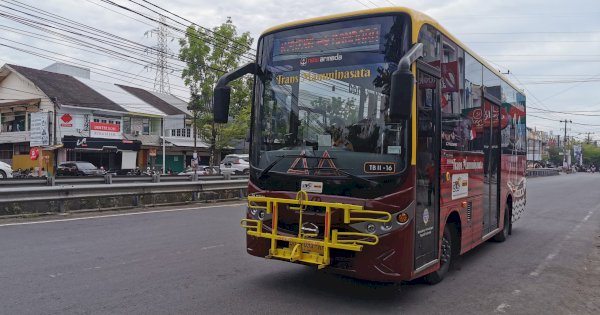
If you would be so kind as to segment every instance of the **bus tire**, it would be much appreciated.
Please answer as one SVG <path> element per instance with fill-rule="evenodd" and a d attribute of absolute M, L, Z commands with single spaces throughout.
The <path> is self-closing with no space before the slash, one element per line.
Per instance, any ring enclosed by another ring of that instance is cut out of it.
<path fill-rule="evenodd" d="M 511 223 L 510 214 L 510 209 L 508 205 L 507 205 L 505 209 L 504 218 L 504 222 L 503 229 L 496 234 L 492 239 L 493 241 L 498 242 L 504 242 L 508 237 L 510 233 L 510 227 Z"/>
<path fill-rule="evenodd" d="M 450 223 L 445 226 L 440 251 L 440 268 L 437 270 L 423 277 L 427 283 L 432 284 L 436 284 L 442 281 L 444 277 L 448 272 L 453 262 L 457 255 L 458 251 L 458 244 L 460 244 L 457 235 L 457 229 L 453 223 Z"/>

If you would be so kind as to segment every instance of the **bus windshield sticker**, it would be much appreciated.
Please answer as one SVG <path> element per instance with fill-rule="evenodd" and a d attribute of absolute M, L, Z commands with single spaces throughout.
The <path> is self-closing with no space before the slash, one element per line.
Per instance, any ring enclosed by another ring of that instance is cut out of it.
<path fill-rule="evenodd" d="M 364 164 L 364 173 L 371 174 L 393 174 L 395 173 L 395 169 L 396 163 L 392 162 L 367 162 L 365 163 Z"/>
<path fill-rule="evenodd" d="M 387 153 L 390 154 L 401 154 L 401 146 L 388 146 L 387 149 Z"/>
<path fill-rule="evenodd" d="M 301 184 L 301 190 L 312 193 L 322 193 L 323 189 L 323 183 L 321 182 L 307 181 L 302 181 Z"/>
<path fill-rule="evenodd" d="M 452 200 L 458 199 L 460 198 L 467 197 L 468 195 L 468 183 L 469 177 L 468 173 L 462 173 L 458 174 L 452 174 Z"/>

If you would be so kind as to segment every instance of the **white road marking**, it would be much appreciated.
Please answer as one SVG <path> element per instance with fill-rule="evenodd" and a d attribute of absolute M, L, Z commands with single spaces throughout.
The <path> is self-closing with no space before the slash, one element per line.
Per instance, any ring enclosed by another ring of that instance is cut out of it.
<path fill-rule="evenodd" d="M 535 270 L 530 273 L 530 276 L 535 277 L 539 276 L 543 271 L 555 257 L 559 254 L 560 250 L 565 241 L 570 240 L 574 233 L 581 228 L 582 223 L 586 222 L 591 216 L 595 210 L 593 211 L 589 211 L 587 215 L 562 239 L 556 246 L 554 250 L 538 265 Z M 596 210 L 599 208 L 597 206 Z"/>
<path fill-rule="evenodd" d="M 218 205 L 213 206 L 197 207 L 187 208 L 169 209 L 146 211 L 114 214 L 108 215 L 104 215 L 84 217 L 51 220 L 24 222 L 0 224 L 0 227 L 13 226 L 25 225 L 40 224 L 62 222 L 75 221 L 97 219 L 116 217 L 128 216 L 148 214 L 173 212 L 198 210 L 212 208 L 216 208 L 240 206 L 246 205 L 246 203 L 238 203 L 234 204 Z"/>
<path fill-rule="evenodd" d="M 498 312 L 502 313 L 506 313 L 505 309 L 508 308 L 510 308 L 510 305 L 506 303 L 501 303 L 496 309 L 495 311 Z"/>
<path fill-rule="evenodd" d="M 223 245 L 225 244 L 221 244 L 217 245 L 211 246 L 200 248 L 200 250 L 206 250 L 216 248 L 225 246 Z"/>

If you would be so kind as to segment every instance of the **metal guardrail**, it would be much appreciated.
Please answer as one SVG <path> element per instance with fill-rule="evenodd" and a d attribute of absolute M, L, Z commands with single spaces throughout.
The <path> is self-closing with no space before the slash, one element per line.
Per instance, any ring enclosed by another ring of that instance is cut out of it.
<path fill-rule="evenodd" d="M 534 168 L 530 169 L 526 169 L 526 176 L 531 177 L 544 176 L 548 176 L 559 175 L 559 169 L 555 168 Z"/>
<path fill-rule="evenodd" d="M 176 175 L 132 176 L 118 176 L 107 175 L 103 176 L 63 177 L 37 178 L 13 178 L 0 180 L 0 189 L 11 187 L 27 187 L 50 186 L 69 186 L 95 184 L 141 183 L 174 182 L 186 182 L 193 181 L 193 175 L 188 176 Z M 213 176 L 197 176 L 197 180 L 202 181 L 221 180 L 248 179 L 248 176 L 240 175 L 217 175 Z"/>
<path fill-rule="evenodd" d="M 142 183 L 135 185 L 129 183 L 97 184 L 66 185 L 39 187 L 13 187 L 0 189 L 0 203 L 31 201 L 45 201 L 69 199 L 83 198 L 106 197 L 153 194 L 203 192 L 210 191 L 227 190 L 246 189 L 248 184 L 248 179 L 237 179 L 233 180 L 206 180 L 174 182 Z"/>

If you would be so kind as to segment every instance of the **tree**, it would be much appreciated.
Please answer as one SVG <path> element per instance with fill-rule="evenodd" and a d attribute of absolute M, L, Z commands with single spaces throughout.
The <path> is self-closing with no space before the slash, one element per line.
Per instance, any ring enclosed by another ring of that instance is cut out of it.
<path fill-rule="evenodd" d="M 213 122 L 213 110 L 212 106 L 213 90 L 216 83 L 220 76 L 240 66 L 240 59 L 247 54 L 253 41 L 248 32 L 238 35 L 236 27 L 229 17 L 226 22 L 210 31 L 203 28 L 192 25 L 187 28 L 185 37 L 180 39 L 180 51 L 179 56 L 182 61 L 186 62 L 186 66 L 182 72 L 182 77 L 186 86 L 190 89 L 191 98 L 190 107 L 194 115 L 194 130 L 198 132 L 199 137 L 210 144 L 210 165 L 214 166 L 222 150 L 232 145 L 235 139 L 244 139 L 249 129 L 251 105 L 251 89 L 253 84 L 251 79 L 245 78 L 231 82 L 232 89 L 230 113 L 231 118 L 229 124 L 219 125 Z"/>

